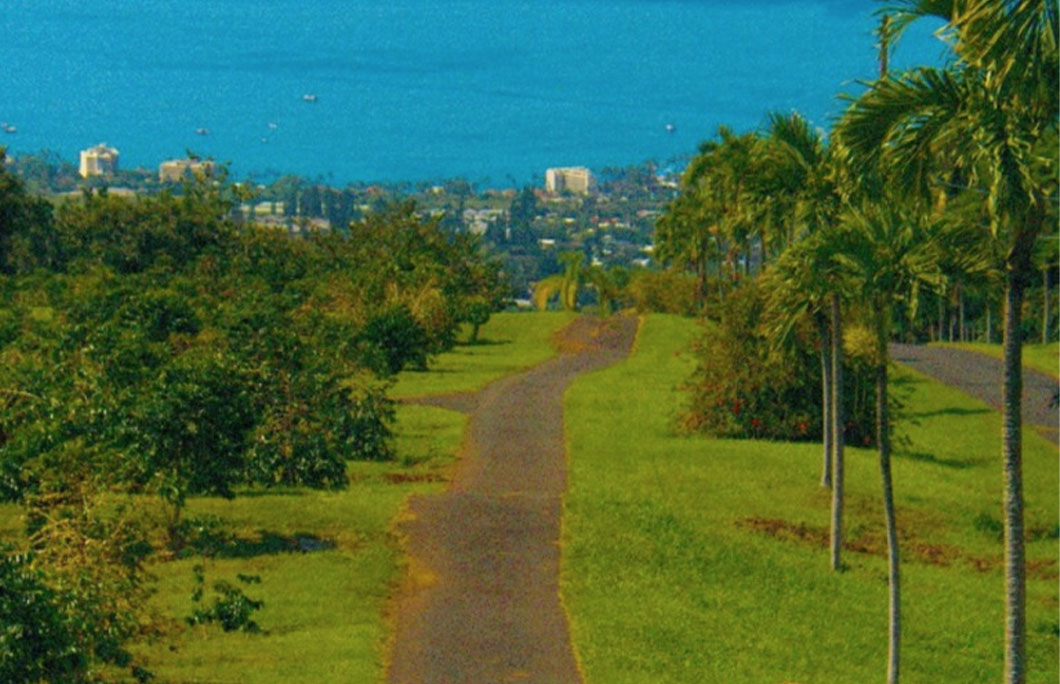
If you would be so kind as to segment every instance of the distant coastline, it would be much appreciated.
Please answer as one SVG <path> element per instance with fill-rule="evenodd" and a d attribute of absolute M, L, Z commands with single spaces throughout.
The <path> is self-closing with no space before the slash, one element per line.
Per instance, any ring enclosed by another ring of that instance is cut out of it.
<path fill-rule="evenodd" d="M 0 119 L 18 128 L 15 135 L 0 134 L 0 142 L 20 154 L 55 148 L 68 156 L 103 139 L 119 148 L 127 167 L 153 167 L 188 150 L 232 165 L 237 177 L 275 178 L 288 173 L 329 183 L 423 181 L 459 177 L 481 186 L 518 187 L 533 181 L 550 166 L 584 165 L 597 170 L 688 155 L 723 122 L 741 132 L 762 126 L 765 110 L 796 110 L 823 128 L 842 107 L 834 94 L 857 87 L 852 79 L 873 77 L 876 66 L 870 36 L 876 4 L 870 0 L 781 3 L 770 0 L 684 2 L 559 0 L 544 10 L 535 4 L 473 0 L 455 6 L 418 0 L 382 5 L 364 0 L 322 0 L 285 6 L 282 21 L 261 21 L 260 10 L 234 0 L 189 3 L 179 7 L 157 0 L 84 11 L 75 4 L 42 9 L 38 2 L 14 0 L 0 17 L 0 63 L 6 65 Z M 894 63 L 930 63 L 940 52 L 929 32 L 905 37 Z M 71 36 L 107 36 L 106 41 L 70 60 Z"/>

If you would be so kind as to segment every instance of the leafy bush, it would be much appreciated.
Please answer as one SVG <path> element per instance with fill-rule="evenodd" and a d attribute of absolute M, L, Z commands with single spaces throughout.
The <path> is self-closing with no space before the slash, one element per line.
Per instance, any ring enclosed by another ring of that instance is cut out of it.
<path fill-rule="evenodd" d="M 361 363 L 382 376 L 395 375 L 407 366 L 419 369 L 425 369 L 429 350 L 429 341 L 426 331 L 412 315 L 406 306 L 399 305 L 389 307 L 373 315 L 363 327 L 356 338 Z"/>
<path fill-rule="evenodd" d="M 65 612 L 63 597 L 46 583 L 42 572 L 33 566 L 33 556 L 23 553 L 14 553 L 9 546 L 0 549 L 0 615 L 4 616 L 0 630 L 0 680 L 14 684 L 47 681 L 76 681 L 82 677 L 87 667 L 87 658 L 78 645 L 74 628 Z"/>
<path fill-rule="evenodd" d="M 641 270 L 634 273 L 626 289 L 632 298 L 638 311 L 643 312 L 656 312 L 690 316 L 696 314 L 695 297 L 695 281 L 694 277 L 671 271 L 653 271 Z"/>
<path fill-rule="evenodd" d="M 797 331 L 792 345 L 782 350 L 773 345 L 762 324 L 766 299 L 756 284 L 749 283 L 732 291 L 718 306 L 719 320 L 706 323 L 704 334 L 694 349 L 699 365 L 687 384 L 691 405 L 681 421 L 685 429 L 719 436 L 798 440 L 815 440 L 820 438 L 823 416 L 819 356 L 811 330 L 805 325 Z M 845 436 L 849 444 L 870 444 L 874 428 L 873 384 L 869 364 L 848 358 L 844 366 L 844 410 L 846 418 Z"/>
<path fill-rule="evenodd" d="M 127 668 L 134 678 L 145 682 L 151 674 L 136 664 L 124 646 L 140 632 L 145 616 L 146 591 L 142 563 L 150 550 L 141 521 L 143 516 L 137 507 L 120 502 L 78 465 L 75 453 L 69 453 L 68 481 L 33 496 L 27 503 L 29 552 L 19 553 L 7 547 L 0 550 L 0 682 L 78 682 L 101 681 L 105 673 L 114 674 L 114 668 Z"/>

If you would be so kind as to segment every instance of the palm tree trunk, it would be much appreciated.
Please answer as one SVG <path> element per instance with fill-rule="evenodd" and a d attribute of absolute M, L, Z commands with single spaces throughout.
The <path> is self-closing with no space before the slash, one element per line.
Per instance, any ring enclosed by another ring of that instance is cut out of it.
<path fill-rule="evenodd" d="M 831 302 L 832 328 L 831 344 L 832 352 L 832 432 L 833 444 L 832 463 L 833 475 L 832 479 L 831 554 L 831 568 L 838 571 L 841 567 L 842 527 L 844 483 L 843 445 L 844 441 L 842 401 L 842 326 L 839 293 L 833 293 Z"/>
<path fill-rule="evenodd" d="M 964 287 L 959 286 L 958 292 L 959 302 L 959 323 L 958 334 L 960 342 L 966 342 L 965 323 L 965 308 Z"/>
<path fill-rule="evenodd" d="M 1043 345 L 1049 341 L 1048 335 L 1050 316 L 1049 281 L 1049 269 L 1047 265 L 1043 270 L 1043 310 L 1042 333 L 1041 340 Z"/>
<path fill-rule="evenodd" d="M 939 294 L 938 305 L 938 341 L 941 342 L 945 341 L 945 301 L 944 303 L 945 292 Z"/>
<path fill-rule="evenodd" d="M 702 311 L 704 307 L 706 296 L 707 274 L 707 259 L 705 253 L 701 252 L 696 260 L 697 284 L 695 294 L 695 303 L 697 311 Z"/>
<path fill-rule="evenodd" d="M 986 342 L 991 344 L 992 340 L 992 309 L 988 300 L 986 307 Z"/>
<path fill-rule="evenodd" d="M 1006 276 L 1006 295 L 1004 315 L 1004 366 L 1003 409 L 1004 555 L 1006 598 L 1005 629 L 1005 683 L 1010 684 L 1024 684 L 1026 675 L 1025 626 L 1026 589 L 1022 483 L 1021 414 L 1022 368 L 1021 363 L 1020 314 L 1023 301 L 1023 284 L 1017 269 L 1011 267 Z"/>
<path fill-rule="evenodd" d="M 830 488 L 832 483 L 831 463 L 833 435 L 832 412 L 831 407 L 833 387 L 831 382 L 830 347 L 830 338 L 827 320 L 822 312 L 815 316 L 817 322 L 822 381 L 822 437 L 823 449 L 821 487 Z"/>
<path fill-rule="evenodd" d="M 877 354 L 879 359 L 876 371 L 877 404 L 876 409 L 876 432 L 882 483 L 888 546 L 889 592 L 889 630 L 888 653 L 888 684 L 897 684 L 899 677 L 900 627 L 900 583 L 899 550 L 897 535 L 891 471 L 888 406 L 888 367 L 887 336 L 883 326 L 879 324 L 877 332 Z"/>

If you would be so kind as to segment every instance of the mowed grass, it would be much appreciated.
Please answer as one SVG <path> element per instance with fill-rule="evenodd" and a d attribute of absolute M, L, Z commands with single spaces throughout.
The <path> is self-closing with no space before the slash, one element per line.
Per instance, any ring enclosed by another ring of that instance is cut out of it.
<path fill-rule="evenodd" d="M 548 359 L 555 353 L 551 342 L 554 334 L 575 319 L 575 314 L 564 312 L 503 312 L 494 314 L 489 321 L 480 331 L 478 343 L 458 345 L 453 351 L 440 355 L 426 372 L 409 371 L 401 373 L 391 395 L 397 397 L 413 397 L 480 390 L 492 380 L 532 367 Z"/>
<path fill-rule="evenodd" d="M 1024 344 L 1022 351 L 1022 361 L 1024 366 L 1047 374 L 1055 378 L 1060 376 L 1060 342 L 1041 344 Z M 931 343 L 935 346 L 949 347 L 973 351 L 991 356 L 998 359 L 1003 359 L 1003 352 L 1002 345 L 998 344 L 975 342 L 945 342 L 941 343 Z"/>
<path fill-rule="evenodd" d="M 383 609 L 402 568 L 401 553 L 390 526 L 408 496 L 440 489 L 443 470 L 462 441 L 465 416 L 433 407 L 399 406 L 397 448 L 403 462 L 349 464 L 350 488 L 332 493 L 297 488 L 275 492 L 246 492 L 230 501 L 211 497 L 195 498 L 188 503 L 188 517 L 216 516 L 240 539 L 213 558 L 194 557 L 152 565 L 151 572 L 158 580 L 152 608 L 170 624 L 162 638 L 135 651 L 162 680 L 176 684 L 196 682 L 269 683 L 342 681 L 379 682 L 383 674 L 383 651 L 389 633 Z M 190 598 L 194 587 L 192 566 L 205 565 L 207 605 L 213 596 L 208 587 L 218 580 L 228 580 L 265 605 L 253 615 L 265 633 L 224 632 L 216 625 L 189 628 L 180 623 L 197 607 Z M 237 574 L 259 574 L 261 584 L 241 585 Z"/>
<path fill-rule="evenodd" d="M 826 548 L 830 495 L 819 486 L 820 445 L 675 437 L 671 423 L 682 402 L 676 386 L 689 376 L 694 361 L 683 350 L 699 330 L 688 320 L 652 315 L 643 322 L 634 354 L 625 362 L 575 381 L 565 397 L 570 471 L 563 539 L 562 596 L 570 614 L 574 646 L 588 683 L 671 682 L 821 683 L 882 681 L 886 669 L 887 587 L 878 463 L 875 451 L 847 450 L 847 535 L 862 551 L 845 551 L 846 572 L 830 572 Z M 998 415 L 967 396 L 904 369 L 895 375 L 908 414 L 899 432 L 910 441 L 894 459 L 894 477 L 903 556 L 903 682 L 981 682 L 1001 679 L 1003 636 L 1003 587 L 998 530 L 1001 505 L 1000 422 Z M 1057 682 L 1057 449 L 1034 434 L 1023 433 L 1031 579 L 1028 586 L 1030 682 Z"/>

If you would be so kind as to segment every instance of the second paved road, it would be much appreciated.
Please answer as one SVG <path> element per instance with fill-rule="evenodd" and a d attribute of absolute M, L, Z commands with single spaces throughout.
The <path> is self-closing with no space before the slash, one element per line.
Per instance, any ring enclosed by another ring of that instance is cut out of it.
<path fill-rule="evenodd" d="M 530 682 L 556 684 L 580 681 L 571 645 L 566 617 L 559 600 L 559 579 L 561 498 L 567 486 L 562 403 L 563 391 L 577 374 L 612 364 L 628 354 L 637 327 L 635 318 L 619 317 L 607 321 L 579 318 L 564 332 L 565 353 L 528 372 L 492 383 L 473 401 L 460 402 L 474 407 L 464 457 L 448 492 L 412 499 L 409 519 L 400 530 L 407 535 L 412 582 L 397 603 L 396 634 L 390 656 L 389 681 L 395 684 Z"/>

